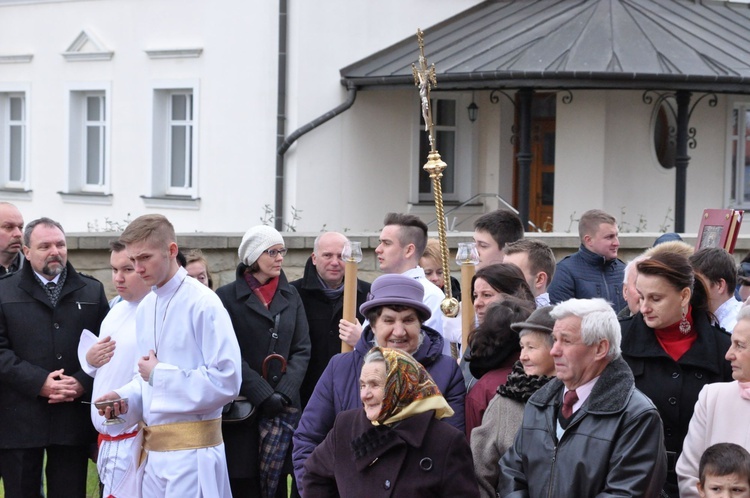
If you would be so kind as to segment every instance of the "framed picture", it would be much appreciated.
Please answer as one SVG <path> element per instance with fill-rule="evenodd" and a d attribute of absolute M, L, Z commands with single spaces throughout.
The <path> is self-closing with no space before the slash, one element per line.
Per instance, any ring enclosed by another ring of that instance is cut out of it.
<path fill-rule="evenodd" d="M 706 209 L 703 213 L 696 243 L 696 251 L 703 248 L 710 247 L 719 247 L 724 248 L 727 252 L 732 253 L 734 249 L 742 220 L 743 210 L 721 209 Z"/>

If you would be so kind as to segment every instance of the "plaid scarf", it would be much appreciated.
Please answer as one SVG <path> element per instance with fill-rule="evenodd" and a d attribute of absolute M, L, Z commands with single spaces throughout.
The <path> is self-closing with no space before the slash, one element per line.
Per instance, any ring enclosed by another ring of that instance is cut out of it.
<path fill-rule="evenodd" d="M 275 294 L 279 283 L 279 277 L 274 277 L 268 280 L 266 283 L 262 284 L 252 274 L 248 272 L 244 276 L 246 282 L 251 290 L 266 308 L 268 309 Z"/>
<path fill-rule="evenodd" d="M 35 277 L 37 281 L 42 287 L 47 295 L 53 307 L 55 307 L 59 299 L 67 274 L 67 268 L 63 268 L 63 270 L 60 276 L 56 285 L 48 285 L 52 281 L 43 282 L 35 273 Z"/>
<path fill-rule="evenodd" d="M 259 444 L 261 493 L 264 498 L 271 498 L 275 497 L 289 446 L 301 414 L 295 407 L 286 406 L 280 414 L 272 418 L 260 417 L 258 425 L 260 438 Z"/>

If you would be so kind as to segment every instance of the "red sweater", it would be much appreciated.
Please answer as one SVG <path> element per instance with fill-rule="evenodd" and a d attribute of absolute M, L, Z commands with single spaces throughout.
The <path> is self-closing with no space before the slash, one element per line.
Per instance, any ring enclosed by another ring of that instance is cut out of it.
<path fill-rule="evenodd" d="M 489 372 L 482 376 L 466 395 L 465 404 L 466 434 L 470 439 L 472 429 L 482 424 L 483 415 L 489 403 L 497 392 L 497 388 L 501 385 L 505 385 L 509 374 L 512 370 L 513 365 L 519 359 L 520 353 L 516 353 L 509 356 L 503 364 L 498 368 Z"/>

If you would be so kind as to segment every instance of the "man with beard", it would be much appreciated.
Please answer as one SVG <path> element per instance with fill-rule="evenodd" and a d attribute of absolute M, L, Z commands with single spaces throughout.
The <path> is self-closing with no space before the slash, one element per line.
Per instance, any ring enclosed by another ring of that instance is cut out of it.
<path fill-rule="evenodd" d="M 24 222 L 22 215 L 15 205 L 5 202 L 0 202 L 0 276 L 7 274 L 15 273 L 23 266 L 24 258 L 21 253 Z"/>
<path fill-rule="evenodd" d="M 5 497 L 39 496 L 39 481 L 46 452 L 47 498 L 84 498 L 86 493 L 87 461 L 95 433 L 88 420 L 89 408 L 80 401 L 89 401 L 93 380 L 82 371 L 78 361 L 77 350 L 81 330 L 87 329 L 98 335 L 101 323 L 109 308 L 102 284 L 93 278 L 77 273 L 67 259 L 66 238 L 61 225 L 46 217 L 30 222 L 25 228 L 23 249 L 27 262 L 19 271 L 0 281 L 0 416 L 0 466 L 3 470 Z"/>

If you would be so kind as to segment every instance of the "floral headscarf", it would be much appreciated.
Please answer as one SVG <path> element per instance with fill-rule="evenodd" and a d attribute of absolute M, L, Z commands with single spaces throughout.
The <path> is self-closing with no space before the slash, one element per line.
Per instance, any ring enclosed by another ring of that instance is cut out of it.
<path fill-rule="evenodd" d="M 370 351 L 380 351 L 385 359 L 386 367 L 386 375 L 383 404 L 378 419 L 372 423 L 376 425 L 389 425 L 417 414 L 431 410 L 435 410 L 435 417 L 439 419 L 452 416 L 454 413 L 430 375 L 422 365 L 406 352 L 396 349 L 376 347 Z"/>

